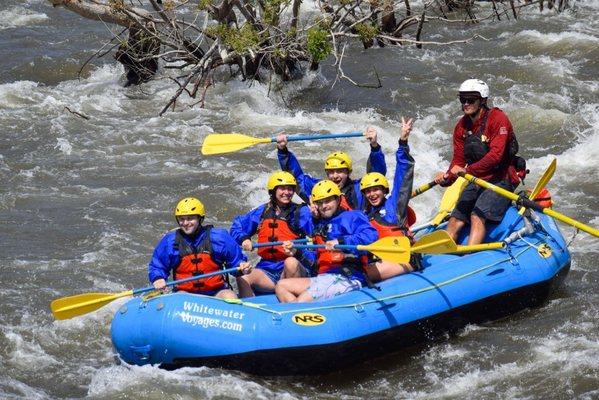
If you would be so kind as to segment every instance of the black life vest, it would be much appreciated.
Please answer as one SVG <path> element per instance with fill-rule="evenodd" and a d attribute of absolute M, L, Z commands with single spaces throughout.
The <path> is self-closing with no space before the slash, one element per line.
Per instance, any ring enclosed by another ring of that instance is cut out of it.
<path fill-rule="evenodd" d="M 487 123 L 491 110 L 485 107 L 484 112 L 477 131 L 473 133 L 469 128 L 464 135 L 464 158 L 467 164 L 471 165 L 479 161 L 489 152 L 490 148 L 486 133 Z M 525 159 L 517 155 L 520 147 L 514 132 L 507 144 L 506 148 L 507 156 L 502 157 L 502 162 L 494 168 L 497 169 L 509 164 L 513 165 L 520 179 L 524 179 L 527 172 Z M 471 120 L 466 117 L 465 122 L 470 126 Z"/>
<path fill-rule="evenodd" d="M 341 190 L 342 194 L 340 201 L 340 207 L 346 210 L 358 210 L 358 199 L 357 195 L 355 191 L 355 183 L 351 180 L 349 178 L 346 184 Z"/>
<path fill-rule="evenodd" d="M 480 110 L 484 113 L 476 132 L 472 132 L 471 126 L 467 126 L 467 131 L 464 135 L 464 159 L 468 165 L 472 165 L 481 159 L 489 152 L 490 148 L 487 140 L 486 131 L 486 126 L 490 112 L 489 108 L 484 108 Z M 468 125 L 472 124 L 470 118 L 465 118 L 464 122 Z"/>

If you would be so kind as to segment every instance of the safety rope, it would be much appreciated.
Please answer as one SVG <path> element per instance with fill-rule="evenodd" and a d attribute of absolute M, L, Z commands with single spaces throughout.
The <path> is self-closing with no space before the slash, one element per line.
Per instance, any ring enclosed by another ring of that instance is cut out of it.
<path fill-rule="evenodd" d="M 510 261 L 512 257 L 500 260 L 464 274 L 460 275 L 437 284 L 432 285 L 411 291 L 365 301 L 355 303 L 326 306 L 316 306 L 304 308 L 295 308 L 292 310 L 281 310 L 279 311 L 270 309 L 265 305 L 242 301 L 241 304 L 253 308 L 270 313 L 280 315 L 302 312 L 310 312 L 346 308 L 357 308 L 365 305 L 412 296 L 440 288 L 477 274 L 489 269 L 499 264 Z M 518 257 L 531 248 L 539 249 L 537 245 L 541 243 L 540 239 L 535 245 L 527 241 L 524 241 L 529 245 L 515 255 Z"/>
<path fill-rule="evenodd" d="M 580 229 L 576 228 L 572 237 L 566 245 L 567 248 L 569 248 L 580 231 Z"/>

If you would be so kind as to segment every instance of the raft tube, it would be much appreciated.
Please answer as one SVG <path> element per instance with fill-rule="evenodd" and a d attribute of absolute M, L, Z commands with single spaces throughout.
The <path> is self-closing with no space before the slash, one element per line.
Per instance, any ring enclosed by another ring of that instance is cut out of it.
<path fill-rule="evenodd" d="M 541 305 L 566 277 L 570 267 L 570 255 L 563 237 L 553 219 L 541 214 L 534 231 L 512 242 L 506 248 L 459 255 L 425 255 L 422 259 L 422 270 L 380 282 L 377 289 L 364 288 L 320 302 L 280 304 L 274 295 L 260 296 L 246 300 L 227 301 L 211 297 L 180 292 L 150 297 L 134 297 L 119 308 L 114 317 L 111 329 L 113 345 L 122 361 L 135 365 L 158 364 L 167 370 L 188 366 L 205 366 L 240 370 L 261 375 L 315 374 L 349 367 L 359 362 L 396 351 L 458 330 L 468 324 L 475 324 L 504 317 L 524 309 Z M 503 240 L 511 233 L 523 227 L 523 218 L 511 207 L 501 223 L 488 228 L 487 241 Z"/>

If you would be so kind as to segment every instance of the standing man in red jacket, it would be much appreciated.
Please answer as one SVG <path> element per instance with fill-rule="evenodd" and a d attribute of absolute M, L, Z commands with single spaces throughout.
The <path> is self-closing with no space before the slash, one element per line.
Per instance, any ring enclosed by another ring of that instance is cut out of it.
<path fill-rule="evenodd" d="M 435 177 L 435 182 L 443 184 L 451 183 L 461 171 L 490 182 L 507 190 L 513 191 L 520 181 L 513 164 L 512 166 L 517 147 L 512 125 L 506 114 L 498 108 L 488 108 L 489 88 L 484 81 L 477 79 L 468 79 L 462 83 L 459 89 L 459 97 L 464 115 L 455 126 L 453 136 L 453 158 L 447 171 L 438 173 Z M 449 234 L 456 240 L 460 230 L 467 224 L 471 225 L 468 244 L 481 244 L 486 234 L 485 221 L 500 222 L 511 201 L 489 190 L 483 189 L 471 182 L 463 191 L 450 217 L 447 228 Z"/>

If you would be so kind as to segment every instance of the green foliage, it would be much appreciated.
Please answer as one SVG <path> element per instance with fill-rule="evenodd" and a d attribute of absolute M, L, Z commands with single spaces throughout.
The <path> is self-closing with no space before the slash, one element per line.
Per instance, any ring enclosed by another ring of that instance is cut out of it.
<path fill-rule="evenodd" d="M 253 50 L 257 49 L 260 39 L 258 34 L 250 24 L 244 24 L 240 29 L 236 29 L 235 27 L 224 24 L 220 24 L 216 25 L 213 25 L 206 28 L 206 34 L 212 36 L 221 38 L 224 44 L 226 45 L 239 55 L 243 55 L 248 53 L 250 49 Z"/>
<path fill-rule="evenodd" d="M 288 38 L 292 38 L 296 37 L 298 32 L 297 29 L 298 28 L 292 27 L 287 31 L 286 35 Z"/>
<path fill-rule="evenodd" d="M 379 28 L 375 26 L 365 23 L 360 23 L 355 25 L 355 28 L 362 41 L 367 42 L 368 42 L 375 38 L 379 33 Z"/>
<path fill-rule="evenodd" d="M 278 47 L 274 49 L 273 54 L 275 57 L 280 58 L 282 59 L 287 57 L 287 53 L 286 50 L 279 47 Z"/>
<path fill-rule="evenodd" d="M 307 51 L 311 54 L 313 61 L 318 63 L 324 60 L 330 54 L 332 50 L 332 46 L 329 40 L 328 33 L 327 31 L 318 26 L 313 26 L 307 33 Z"/>
<path fill-rule="evenodd" d="M 198 9 L 201 10 L 207 10 L 209 6 L 213 4 L 212 1 L 213 0 L 199 0 L 198 3 Z"/>
<path fill-rule="evenodd" d="M 283 4 L 288 4 L 289 0 L 263 0 L 262 6 L 264 13 L 264 22 L 270 25 L 274 25 L 277 24 L 281 6 Z"/>

